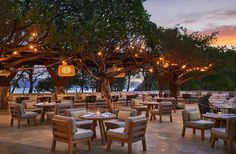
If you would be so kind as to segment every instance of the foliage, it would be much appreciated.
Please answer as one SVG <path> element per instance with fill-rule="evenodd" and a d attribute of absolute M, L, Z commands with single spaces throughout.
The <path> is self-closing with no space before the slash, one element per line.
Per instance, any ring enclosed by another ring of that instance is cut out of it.
<path fill-rule="evenodd" d="M 39 92 L 54 92 L 54 84 L 52 78 L 49 77 L 44 79 L 40 81 L 39 81 L 35 88 L 36 91 Z"/>

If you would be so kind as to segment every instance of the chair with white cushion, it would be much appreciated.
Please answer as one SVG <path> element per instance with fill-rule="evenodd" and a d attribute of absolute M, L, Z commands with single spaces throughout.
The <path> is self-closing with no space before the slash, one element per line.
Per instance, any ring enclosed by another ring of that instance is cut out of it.
<path fill-rule="evenodd" d="M 79 141 L 83 140 L 87 141 L 89 152 L 91 149 L 91 138 L 93 134 L 94 133 L 90 130 L 80 128 L 76 128 L 75 121 L 76 120 L 72 117 L 69 117 L 57 115 L 53 117 L 52 122 L 52 127 L 53 137 L 51 149 L 51 152 L 55 152 L 56 142 L 57 141 L 63 142 L 68 144 L 68 153 L 71 154 L 72 154 L 73 145 L 76 145 Z"/>
<path fill-rule="evenodd" d="M 173 120 L 172 115 L 172 110 L 173 104 L 170 102 L 160 102 L 158 109 L 153 109 L 150 111 L 151 115 L 150 120 L 152 120 L 152 118 L 156 119 L 155 116 L 155 115 L 159 115 L 160 119 L 159 121 L 162 122 L 162 116 L 169 116 L 170 118 L 171 123 L 173 121 L 172 118 Z"/>
<path fill-rule="evenodd" d="M 127 122 L 125 128 L 121 127 L 121 128 L 114 129 L 110 129 L 107 133 L 108 138 L 107 151 L 110 151 L 112 141 L 115 140 L 121 142 L 122 144 L 124 143 L 128 143 L 128 154 L 131 154 L 132 152 L 132 143 L 136 142 L 141 140 L 142 142 L 143 150 L 146 151 L 146 141 L 145 136 L 146 132 L 147 122 L 148 121 L 144 114 L 139 116 L 131 117 L 129 117 Z"/>
<path fill-rule="evenodd" d="M 227 120 L 227 123 L 226 128 L 212 128 L 211 131 L 212 140 L 211 141 L 211 147 L 213 148 L 215 144 L 216 139 L 220 138 L 223 139 L 228 146 L 228 154 L 233 154 L 233 143 L 236 142 L 236 118 L 231 118 Z"/>
<path fill-rule="evenodd" d="M 14 120 L 15 119 L 19 120 L 18 121 L 18 128 L 22 127 L 21 126 L 21 121 L 23 120 L 27 120 L 29 125 L 31 120 L 32 122 L 33 120 L 35 126 L 37 123 L 36 118 L 38 114 L 39 113 L 33 112 L 25 112 L 24 107 L 22 104 L 13 103 L 13 104 L 8 105 L 10 106 L 11 118 L 11 127 L 13 126 Z"/>
<path fill-rule="evenodd" d="M 186 128 L 192 128 L 193 130 L 193 134 L 197 133 L 196 132 L 196 128 L 197 129 L 201 130 L 201 140 L 205 140 L 205 136 L 204 131 L 208 129 L 210 129 L 214 126 L 214 122 L 209 121 L 205 120 L 201 120 L 200 117 L 200 112 L 195 109 L 186 109 L 182 111 L 183 125 L 182 133 L 182 137 L 186 136 L 185 135 L 185 132 Z"/>
<path fill-rule="evenodd" d="M 119 109 L 117 117 L 117 119 L 109 120 L 111 121 L 106 121 L 105 124 L 107 130 L 112 129 L 123 127 L 125 127 L 125 124 L 128 119 L 128 117 L 131 117 L 136 116 L 137 112 L 135 109 L 123 108 L 124 109 Z"/>
<path fill-rule="evenodd" d="M 86 114 L 87 111 L 86 108 L 75 108 L 71 109 L 67 109 L 66 112 L 66 116 L 74 117 L 75 119 L 75 124 L 77 128 L 90 129 L 91 129 L 92 126 L 92 122 L 94 121 L 90 120 L 84 120 L 80 119 L 80 116 Z"/>

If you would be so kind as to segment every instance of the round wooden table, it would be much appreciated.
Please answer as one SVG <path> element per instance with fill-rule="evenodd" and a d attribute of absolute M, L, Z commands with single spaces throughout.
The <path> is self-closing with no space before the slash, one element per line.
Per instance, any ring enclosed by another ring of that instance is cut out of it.
<path fill-rule="evenodd" d="M 38 103 L 33 105 L 39 108 L 42 108 L 41 117 L 40 118 L 40 122 L 46 121 L 45 120 L 44 115 L 45 117 L 45 112 L 49 110 L 51 108 L 55 107 L 56 103 L 54 102 L 50 102 L 52 103 Z"/>
<path fill-rule="evenodd" d="M 83 120 L 91 120 L 93 121 L 92 126 L 92 128 L 91 128 L 94 133 L 93 136 L 93 138 L 96 138 L 96 134 L 95 132 L 97 131 L 95 131 L 97 124 L 97 120 L 99 124 L 100 132 L 101 136 L 102 144 L 105 145 L 107 140 L 107 137 L 104 124 L 103 121 L 106 120 L 115 119 L 116 117 L 116 115 L 114 114 L 112 114 L 108 116 L 103 116 L 104 114 L 97 115 L 95 114 L 90 116 L 86 116 L 86 114 L 79 117 Z"/>
<path fill-rule="evenodd" d="M 236 117 L 236 115 L 234 114 L 221 114 L 221 115 L 214 113 L 205 113 L 207 114 L 202 114 L 202 117 L 205 118 L 211 119 L 215 121 L 215 125 L 214 126 L 215 128 L 224 127 L 226 126 L 226 121 L 227 119 Z"/>
<path fill-rule="evenodd" d="M 149 111 L 155 107 L 153 106 L 158 106 L 159 104 L 159 102 L 151 101 L 143 101 L 145 102 L 140 102 L 142 103 L 140 104 L 147 105 L 146 117 L 149 117 Z"/>

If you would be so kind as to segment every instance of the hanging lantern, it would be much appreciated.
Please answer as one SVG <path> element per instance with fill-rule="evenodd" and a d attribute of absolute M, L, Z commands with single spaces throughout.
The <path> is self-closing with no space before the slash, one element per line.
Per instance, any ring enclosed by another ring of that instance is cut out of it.
<path fill-rule="evenodd" d="M 75 69 L 73 65 L 67 65 L 67 63 L 63 61 L 63 64 L 61 65 L 59 65 L 58 70 L 58 74 L 59 76 L 68 77 L 75 76 Z"/>

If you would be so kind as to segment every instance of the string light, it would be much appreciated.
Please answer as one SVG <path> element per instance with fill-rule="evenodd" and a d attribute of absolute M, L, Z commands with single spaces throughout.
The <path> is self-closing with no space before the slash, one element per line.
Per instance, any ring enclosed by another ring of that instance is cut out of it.
<path fill-rule="evenodd" d="M 37 48 L 34 48 L 34 51 L 38 51 Z"/>
<path fill-rule="evenodd" d="M 185 69 L 186 67 L 186 65 L 182 65 L 182 67 L 180 68 Z"/>
<path fill-rule="evenodd" d="M 31 49 L 34 49 L 34 46 L 33 45 L 29 45 L 30 50 Z"/>
<path fill-rule="evenodd" d="M 151 69 L 150 67 L 149 72 L 152 73 L 153 71 L 152 67 Z"/>
<path fill-rule="evenodd" d="M 139 55 L 136 53 L 134 56 L 137 58 Z"/>
<path fill-rule="evenodd" d="M 121 50 L 120 49 L 120 46 L 118 46 L 114 49 L 117 51 Z"/>
<path fill-rule="evenodd" d="M 62 65 L 67 65 L 67 63 L 64 59 L 62 62 Z"/>
<path fill-rule="evenodd" d="M 37 35 L 37 33 L 36 32 L 32 32 L 31 35 L 32 37 L 36 37 Z"/>
<path fill-rule="evenodd" d="M 101 56 L 102 54 L 102 52 L 100 51 L 96 53 L 98 54 L 96 55 Z"/>
<path fill-rule="evenodd" d="M 18 51 L 14 51 L 13 54 L 14 55 L 19 55 Z"/>

